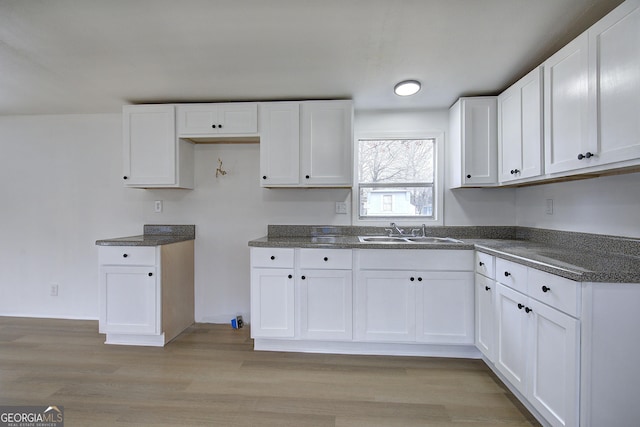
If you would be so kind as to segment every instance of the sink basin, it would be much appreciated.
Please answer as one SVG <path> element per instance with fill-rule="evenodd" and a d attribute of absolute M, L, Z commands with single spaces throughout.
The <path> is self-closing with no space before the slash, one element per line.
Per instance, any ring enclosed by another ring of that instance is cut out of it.
<path fill-rule="evenodd" d="M 409 236 L 405 237 L 373 236 L 358 236 L 359 241 L 365 243 L 406 243 L 427 244 L 450 243 L 464 243 L 461 241 L 456 239 L 445 237 L 413 237 Z"/>
<path fill-rule="evenodd" d="M 376 236 L 358 236 L 360 242 L 379 243 L 405 243 L 408 241 L 404 238 L 400 237 Z"/>
<path fill-rule="evenodd" d="M 406 240 L 411 242 L 418 243 L 423 243 L 427 244 L 432 243 L 462 243 L 462 241 L 456 239 L 445 237 L 446 238 L 436 237 L 407 237 Z"/>

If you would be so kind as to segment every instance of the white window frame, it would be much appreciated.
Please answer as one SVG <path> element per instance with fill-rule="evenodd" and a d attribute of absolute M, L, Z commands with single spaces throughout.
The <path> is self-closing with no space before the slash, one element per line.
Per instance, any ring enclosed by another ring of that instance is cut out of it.
<path fill-rule="evenodd" d="M 354 180 L 351 203 L 352 209 L 352 224 L 363 226 L 388 226 L 391 221 L 399 225 L 419 225 L 423 223 L 429 226 L 444 225 L 443 215 L 444 211 L 443 205 L 444 195 L 444 132 L 417 132 L 365 132 L 354 135 L 353 154 L 353 174 Z M 417 140 L 426 139 L 435 139 L 435 165 L 433 190 L 434 210 L 434 218 L 417 217 L 360 218 L 359 211 L 359 195 L 360 191 L 359 172 L 359 141 L 365 139 L 413 139 Z"/>

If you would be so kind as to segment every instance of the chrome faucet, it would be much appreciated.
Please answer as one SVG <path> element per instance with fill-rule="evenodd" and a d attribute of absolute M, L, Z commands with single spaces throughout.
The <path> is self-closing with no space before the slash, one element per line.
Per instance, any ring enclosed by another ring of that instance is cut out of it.
<path fill-rule="evenodd" d="M 392 222 L 391 224 L 390 222 L 391 229 L 386 229 L 384 230 L 389 232 L 389 237 L 400 236 L 404 236 L 405 234 L 405 230 L 398 227 L 397 223 Z"/>

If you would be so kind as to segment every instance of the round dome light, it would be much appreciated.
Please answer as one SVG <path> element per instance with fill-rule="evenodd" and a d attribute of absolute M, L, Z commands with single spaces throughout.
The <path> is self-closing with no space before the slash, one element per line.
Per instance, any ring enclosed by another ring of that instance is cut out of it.
<path fill-rule="evenodd" d="M 399 83 L 395 85 L 394 90 L 395 94 L 399 96 L 408 96 L 412 95 L 416 93 L 420 90 L 421 86 L 420 82 L 416 80 L 406 80 Z"/>

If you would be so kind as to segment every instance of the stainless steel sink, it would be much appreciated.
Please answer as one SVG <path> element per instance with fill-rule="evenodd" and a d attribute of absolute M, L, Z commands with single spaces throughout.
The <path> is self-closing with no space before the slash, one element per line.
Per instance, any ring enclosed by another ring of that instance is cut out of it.
<path fill-rule="evenodd" d="M 445 237 L 446 238 L 438 237 L 407 237 L 406 240 L 416 243 L 423 243 L 427 244 L 432 243 L 462 243 L 462 241 L 456 239 Z"/>
<path fill-rule="evenodd" d="M 377 243 L 406 243 L 407 241 L 405 238 L 401 237 L 376 236 L 358 236 L 360 242 Z"/>
<path fill-rule="evenodd" d="M 464 243 L 461 241 L 456 239 L 445 237 L 421 237 L 417 236 L 413 237 L 412 236 L 402 237 L 378 236 L 358 236 L 359 241 L 365 243 L 404 243 L 427 244 L 450 243 Z"/>

